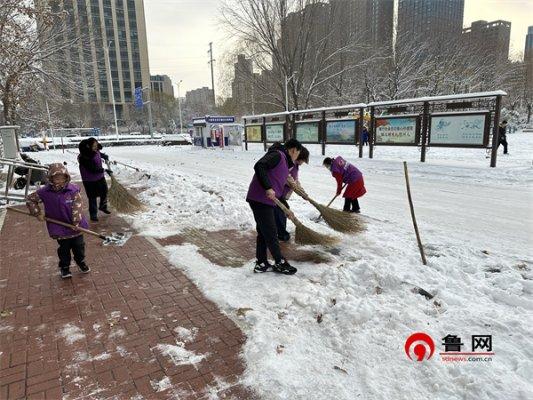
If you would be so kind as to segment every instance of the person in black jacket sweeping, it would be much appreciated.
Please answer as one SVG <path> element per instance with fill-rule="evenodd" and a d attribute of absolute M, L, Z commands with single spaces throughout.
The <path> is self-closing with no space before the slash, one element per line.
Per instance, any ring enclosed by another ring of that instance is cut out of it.
<path fill-rule="evenodd" d="M 108 160 L 108 156 L 100 151 L 102 147 L 95 138 L 91 138 L 80 141 L 79 148 L 80 153 L 78 157 L 79 167 L 82 180 L 88 199 L 90 217 L 91 221 L 98 221 L 97 214 L 99 210 L 106 214 L 110 214 L 107 204 L 107 195 L 108 189 L 104 172 L 111 174 L 111 171 L 103 168 L 102 160 Z M 98 196 L 100 199 L 99 207 L 97 203 Z"/>
<path fill-rule="evenodd" d="M 289 264 L 281 252 L 278 239 L 275 217 L 275 211 L 276 204 L 273 200 L 282 198 L 284 188 L 290 172 L 302 149 L 302 145 L 295 139 L 290 139 L 282 146 L 276 146 L 266 153 L 254 166 L 255 173 L 250 184 L 246 199 L 252 210 L 256 224 L 257 235 L 256 248 L 256 260 L 254 272 L 265 272 L 271 269 L 275 272 L 290 275 L 296 273 L 297 269 Z M 267 248 L 276 262 L 272 265 L 268 262 Z"/>

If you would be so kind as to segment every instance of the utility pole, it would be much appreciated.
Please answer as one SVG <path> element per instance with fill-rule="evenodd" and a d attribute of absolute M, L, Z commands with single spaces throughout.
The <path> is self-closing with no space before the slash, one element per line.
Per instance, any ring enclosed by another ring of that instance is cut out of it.
<path fill-rule="evenodd" d="M 109 54 L 109 47 L 112 42 L 111 40 L 110 40 L 105 48 L 105 52 L 107 60 L 108 71 L 107 71 L 109 76 L 108 81 L 109 82 L 108 87 L 108 91 L 110 85 L 110 89 L 112 101 L 114 118 L 115 125 L 115 129 L 117 141 L 119 141 L 119 135 L 117 119 L 115 101 L 114 94 L 114 90 L 112 78 L 112 77 Z"/>
<path fill-rule="evenodd" d="M 212 92 L 213 92 L 213 105 L 216 105 L 215 89 L 214 84 L 214 69 L 213 64 L 215 60 L 213 57 L 212 42 L 209 43 L 209 48 L 208 52 L 210 59 L 211 60 L 207 63 L 210 64 L 211 70 Z"/>
<path fill-rule="evenodd" d="M 178 104 L 179 108 L 180 126 L 180 134 L 182 134 L 182 115 L 181 106 L 180 89 L 180 84 L 182 83 L 182 79 L 181 81 L 180 79 L 177 85 L 178 91 Z"/>
<path fill-rule="evenodd" d="M 153 140 L 154 136 L 154 125 L 152 119 L 152 96 L 151 94 L 152 88 L 151 86 L 147 86 L 140 89 L 144 92 L 146 89 L 146 97 L 149 101 L 143 101 L 143 106 L 148 103 L 148 133 Z"/>

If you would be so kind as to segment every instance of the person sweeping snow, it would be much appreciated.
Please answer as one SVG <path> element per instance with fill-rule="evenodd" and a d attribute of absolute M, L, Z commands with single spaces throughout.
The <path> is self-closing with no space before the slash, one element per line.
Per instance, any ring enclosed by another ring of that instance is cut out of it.
<path fill-rule="evenodd" d="M 91 138 L 80 141 L 79 148 L 80 153 L 78 157 L 79 167 L 82 180 L 88 199 L 90 217 L 91 221 L 98 221 L 97 214 L 99 210 L 106 214 L 110 214 L 107 204 L 107 199 L 108 189 L 104 172 L 111 174 L 111 171 L 102 167 L 102 160 L 108 160 L 108 156 L 100 151 L 102 147 L 95 138 Z M 98 207 L 97 200 L 99 196 L 100 202 Z"/>
<path fill-rule="evenodd" d="M 360 213 L 360 206 L 358 200 L 358 198 L 363 196 L 366 192 L 363 176 L 360 170 L 339 156 L 333 159 L 327 156 L 322 163 L 327 169 L 331 171 L 332 175 L 337 181 L 337 189 L 336 193 L 337 197 L 342 192 L 343 182 L 347 185 L 343 196 L 346 200 L 342 211 L 349 212 Z"/>
<path fill-rule="evenodd" d="M 267 272 L 271 267 L 274 272 L 290 275 L 296 273 L 297 269 L 290 265 L 281 253 L 277 233 L 275 214 L 275 204 L 274 199 L 278 199 L 282 196 L 289 173 L 301 151 L 302 145 L 296 139 L 290 139 L 282 145 L 270 149 L 254 166 L 255 173 L 250 184 L 246 199 L 252 210 L 256 224 L 257 235 L 256 250 L 256 260 L 254 272 Z M 276 262 L 273 266 L 268 262 L 267 248 Z"/>
<path fill-rule="evenodd" d="M 287 209 L 290 209 L 287 201 L 290 197 L 293 191 L 289 183 L 290 182 L 294 184 L 298 182 L 299 167 L 304 163 L 309 163 L 309 152 L 306 148 L 302 146 L 302 149 L 292 168 L 290 169 L 288 177 L 281 196 L 279 199 Z M 290 240 L 290 235 L 286 228 L 287 224 L 287 217 L 283 210 L 278 205 L 275 208 L 275 215 L 277 230 L 278 241 L 286 242 Z M 274 149 L 276 145 L 281 147 L 281 144 L 276 143 L 271 146 L 271 149 Z"/>
<path fill-rule="evenodd" d="M 82 200 L 79 187 L 70 183 L 71 177 L 65 166 L 60 163 L 50 164 L 48 175 L 48 184 L 27 197 L 26 203 L 31 215 L 36 216 L 41 222 L 46 217 L 84 228 L 88 228 L 88 224 L 82 213 Z M 72 276 L 70 271 L 71 251 L 75 261 L 81 272 L 88 273 L 90 269 L 85 262 L 85 245 L 82 233 L 78 231 L 47 221 L 47 227 L 50 237 L 57 240 L 59 246 L 58 250 L 60 274 L 62 278 L 68 278 Z M 39 203 L 44 204 L 44 214 L 41 210 Z"/>

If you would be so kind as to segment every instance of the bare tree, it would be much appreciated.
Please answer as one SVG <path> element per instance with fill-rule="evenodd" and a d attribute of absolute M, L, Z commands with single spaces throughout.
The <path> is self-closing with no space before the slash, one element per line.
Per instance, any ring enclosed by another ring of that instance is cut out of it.
<path fill-rule="evenodd" d="M 367 45 L 361 40 L 356 39 L 347 27 L 335 21 L 340 11 L 329 4 L 316 0 L 225 0 L 221 10 L 225 23 L 236 37 L 237 43 L 246 49 L 245 55 L 252 59 L 256 70 L 265 71 L 264 76 L 271 79 L 256 79 L 257 92 L 261 95 L 261 102 L 274 105 L 279 108 L 285 105 L 285 80 L 293 76 L 288 84 L 289 94 L 294 108 L 325 104 L 328 100 L 328 90 L 344 94 L 344 78 L 361 64 L 360 60 L 356 55 Z"/>
<path fill-rule="evenodd" d="M 68 70 L 77 71 L 83 70 L 82 61 L 76 56 L 66 56 L 70 53 L 75 55 L 79 51 L 87 51 L 83 38 L 64 20 L 69 17 L 68 13 L 52 7 L 48 1 L 20 0 L 3 0 L 0 4 L 0 97 L 3 107 L 3 116 L 5 123 L 12 124 L 26 121 L 43 122 L 44 97 L 57 109 L 64 105 L 67 99 L 78 94 L 83 90 L 79 76 L 68 74 Z M 41 98 L 41 106 L 37 106 L 39 102 L 36 98 Z"/>

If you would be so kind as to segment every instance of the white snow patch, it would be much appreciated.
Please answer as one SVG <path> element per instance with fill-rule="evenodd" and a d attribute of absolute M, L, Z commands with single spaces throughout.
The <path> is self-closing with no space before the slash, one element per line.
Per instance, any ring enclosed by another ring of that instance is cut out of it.
<path fill-rule="evenodd" d="M 197 334 L 198 330 L 198 328 L 194 327 L 192 329 L 188 329 L 184 327 L 178 327 L 174 328 L 174 331 L 183 342 L 186 343 L 190 342 L 194 340 Z"/>
<path fill-rule="evenodd" d="M 183 343 L 179 342 L 175 345 L 165 344 L 158 344 L 156 347 L 162 354 L 168 356 L 172 361 L 176 365 L 191 364 L 195 365 L 202 361 L 208 354 L 204 354 L 198 355 L 194 352 L 187 350 L 183 347 Z"/>
<path fill-rule="evenodd" d="M 72 344 L 77 341 L 85 339 L 85 335 L 82 330 L 82 329 L 74 325 L 69 323 L 69 324 L 64 325 L 60 333 L 61 336 L 65 339 L 68 344 Z"/>
<path fill-rule="evenodd" d="M 164 377 L 162 380 L 158 381 L 150 381 L 152 388 L 157 392 L 161 392 L 171 388 L 172 384 L 169 378 L 170 377 Z"/>
<path fill-rule="evenodd" d="M 126 331 L 123 329 L 115 329 L 109 334 L 109 338 L 111 339 L 118 338 L 122 337 L 126 335 Z"/>

